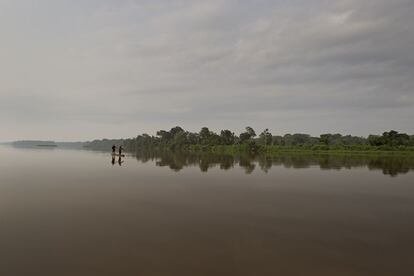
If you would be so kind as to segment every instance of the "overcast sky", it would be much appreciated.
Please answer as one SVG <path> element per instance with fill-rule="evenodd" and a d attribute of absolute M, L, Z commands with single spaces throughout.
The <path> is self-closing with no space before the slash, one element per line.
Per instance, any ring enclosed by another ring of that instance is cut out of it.
<path fill-rule="evenodd" d="M 0 141 L 24 139 L 85 140 L 97 138 L 133 137 L 142 132 L 153 134 L 159 129 L 168 129 L 177 125 L 195 132 L 205 125 L 216 131 L 226 127 L 239 133 L 245 126 L 252 126 L 258 132 L 268 127 L 274 134 L 299 132 L 317 135 L 326 132 L 339 132 L 345 134 L 365 135 L 393 129 L 414 134 L 414 0 L 408 0 L 296 0 L 202 0 L 198 1 L 124 0 L 0 0 L 0 125 Z"/>

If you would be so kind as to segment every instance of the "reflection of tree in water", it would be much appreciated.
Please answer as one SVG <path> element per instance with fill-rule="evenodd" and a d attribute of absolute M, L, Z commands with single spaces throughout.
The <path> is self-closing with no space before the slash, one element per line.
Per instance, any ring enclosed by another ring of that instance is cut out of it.
<path fill-rule="evenodd" d="M 204 172 L 207 172 L 209 168 L 212 168 L 219 164 L 220 168 L 220 169 L 227 170 L 233 167 L 235 162 L 235 158 L 231 155 L 217 154 L 203 153 L 198 156 L 198 159 L 200 170 Z"/>
<path fill-rule="evenodd" d="M 285 155 L 281 154 L 283 155 L 273 157 L 273 165 L 277 165 L 286 167 L 287 168 L 296 168 L 298 169 L 303 168 L 307 168 L 312 165 L 312 160 L 310 160 L 307 156 L 296 154 L 289 155 Z"/>
<path fill-rule="evenodd" d="M 382 170 L 383 174 L 389 175 L 392 176 L 396 176 L 399 174 L 405 174 L 409 172 L 410 170 L 414 170 L 414 161 L 412 158 L 402 157 L 389 156 L 388 158 L 379 158 L 370 160 L 368 167 L 371 170 Z"/>
<path fill-rule="evenodd" d="M 331 154 L 333 155 L 325 154 L 298 154 L 294 155 L 282 154 L 279 156 L 273 157 L 273 165 L 282 165 L 286 167 L 301 168 L 306 168 L 312 166 L 318 166 L 322 169 L 330 170 L 334 169 L 337 170 L 345 168 L 347 169 L 368 167 L 371 170 L 382 170 L 383 174 L 394 176 L 407 173 L 411 170 L 414 170 L 414 156 L 388 155 L 371 155 Z"/>
<path fill-rule="evenodd" d="M 257 160 L 258 164 L 262 171 L 266 172 L 266 173 L 271 169 L 272 165 L 272 158 L 270 156 L 262 155 L 257 158 Z"/>
<path fill-rule="evenodd" d="M 179 171 L 185 167 L 192 166 L 198 166 L 201 171 L 205 172 L 214 167 L 218 165 L 220 166 L 220 169 L 227 170 L 233 167 L 236 162 L 234 156 L 230 155 L 203 153 L 178 152 L 168 151 L 163 151 L 151 152 L 141 151 L 136 153 L 136 158 L 141 161 L 145 162 L 149 160 L 156 160 L 155 162 L 157 166 L 167 166 L 175 171 Z"/>
<path fill-rule="evenodd" d="M 175 171 L 181 171 L 184 167 L 193 166 L 198 167 L 203 172 L 207 172 L 210 168 L 218 167 L 223 170 L 228 170 L 239 164 L 248 175 L 255 170 L 257 164 L 262 171 L 267 172 L 274 166 L 280 166 L 297 169 L 315 166 L 325 170 L 333 170 L 348 169 L 360 167 L 366 167 L 371 170 L 382 170 L 383 174 L 394 176 L 407 173 L 411 170 L 414 170 L 414 157 L 410 156 L 378 155 L 325 154 L 299 153 L 281 153 L 273 156 L 259 155 L 253 156 L 246 154 L 239 154 L 235 155 L 200 152 L 184 152 L 162 151 L 141 151 L 136 153 L 136 158 L 142 162 L 155 161 L 157 166 L 166 166 Z"/>
<path fill-rule="evenodd" d="M 254 159 L 248 156 L 241 156 L 239 162 L 240 167 L 244 168 L 246 174 L 251 174 L 254 170 L 256 166 L 254 162 L 253 164 Z"/>
<path fill-rule="evenodd" d="M 157 157 L 157 153 L 154 151 L 149 150 L 147 151 L 139 151 L 135 152 L 135 157 L 140 161 L 143 163 L 147 163 L 149 161 L 154 161 Z"/>
<path fill-rule="evenodd" d="M 163 154 L 161 157 L 160 156 L 156 162 L 156 165 L 161 167 L 166 166 L 175 171 L 179 171 L 181 170 L 189 164 L 187 158 L 184 154 L 168 152 L 169 153 Z"/>
<path fill-rule="evenodd" d="M 226 155 L 221 158 L 220 167 L 220 169 L 225 170 L 229 170 L 229 169 L 234 167 L 235 160 L 234 156 L 228 155 Z"/>
<path fill-rule="evenodd" d="M 321 169 L 331 170 L 332 169 L 339 170 L 343 168 L 349 169 L 354 168 L 360 167 L 364 167 L 367 165 L 368 159 L 367 161 L 367 156 L 353 155 L 329 155 L 326 154 L 322 155 L 318 155 L 317 158 Z"/>

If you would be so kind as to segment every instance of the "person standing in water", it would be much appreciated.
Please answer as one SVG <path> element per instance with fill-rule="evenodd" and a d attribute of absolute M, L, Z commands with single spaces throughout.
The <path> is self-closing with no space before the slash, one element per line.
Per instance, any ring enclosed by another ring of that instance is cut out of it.
<path fill-rule="evenodd" d="M 122 153 L 123 147 L 121 146 L 119 146 L 119 155 L 118 162 L 119 166 L 121 166 L 123 162 L 122 157 Z"/>
<path fill-rule="evenodd" d="M 116 150 L 116 148 L 115 143 L 112 147 L 112 154 L 115 154 Z"/>

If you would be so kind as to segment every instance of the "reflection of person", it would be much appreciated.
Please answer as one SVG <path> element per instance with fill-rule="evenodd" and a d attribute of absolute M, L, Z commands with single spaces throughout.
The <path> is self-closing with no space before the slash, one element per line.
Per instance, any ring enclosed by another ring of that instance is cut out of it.
<path fill-rule="evenodd" d="M 115 163 L 115 156 L 112 156 L 112 161 L 111 162 L 113 166 Z"/>
<path fill-rule="evenodd" d="M 122 161 L 121 156 L 119 156 L 118 161 L 119 166 L 121 166 L 124 161 Z"/>
<path fill-rule="evenodd" d="M 116 148 L 115 143 L 112 147 L 112 153 L 115 154 Z"/>

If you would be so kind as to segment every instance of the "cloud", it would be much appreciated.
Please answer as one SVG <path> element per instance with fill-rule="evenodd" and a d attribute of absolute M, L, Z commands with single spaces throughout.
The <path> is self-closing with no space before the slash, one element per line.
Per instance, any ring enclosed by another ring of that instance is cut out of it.
<path fill-rule="evenodd" d="M 42 0 L 37 6 L 21 1 L 4 1 L 0 2 L 0 27 L 2 38 L 0 73 L 0 122 L 12 130 L 2 134 L 1 140 L 26 138 L 87 139 L 104 136 L 132 136 L 139 132 L 154 132 L 158 128 L 168 128 L 172 125 L 183 125 L 195 131 L 205 124 L 214 129 L 233 128 L 238 132 L 246 125 L 278 131 L 339 132 L 349 131 L 361 135 L 393 128 L 414 132 L 410 119 L 414 119 L 414 57 L 411 52 L 414 44 L 414 4 L 408 0 L 376 0 L 358 1 L 354 0 L 270 1 L 217 0 L 211 1 L 89 1 L 83 2 Z M 37 126 L 41 133 L 32 133 Z"/>

